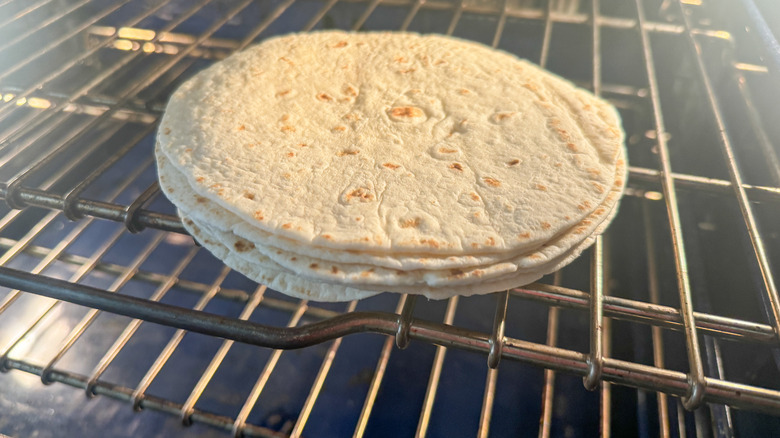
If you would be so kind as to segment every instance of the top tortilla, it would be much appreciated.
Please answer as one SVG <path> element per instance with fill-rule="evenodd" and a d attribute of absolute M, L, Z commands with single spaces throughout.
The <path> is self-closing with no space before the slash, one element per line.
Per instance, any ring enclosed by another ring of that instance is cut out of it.
<path fill-rule="evenodd" d="M 528 62 L 478 44 L 442 36 L 405 33 L 351 33 L 329 31 L 272 38 L 217 63 L 184 83 L 170 99 L 158 137 L 160 149 L 187 179 L 193 189 L 261 230 L 306 244 L 376 253 L 463 254 L 518 253 L 537 246 L 575 225 L 603 203 L 615 181 L 616 164 L 623 139 L 619 116 L 609 104 Z"/>

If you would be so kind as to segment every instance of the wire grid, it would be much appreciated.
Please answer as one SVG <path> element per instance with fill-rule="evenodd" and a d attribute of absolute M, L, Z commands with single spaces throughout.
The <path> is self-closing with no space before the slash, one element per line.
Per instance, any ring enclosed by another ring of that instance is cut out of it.
<path fill-rule="evenodd" d="M 236 1 L 218 3 L 220 14 L 193 33 L 188 23 L 213 2 L 206 0 L 182 5 L 169 1 L 155 2 L 121 23 L 109 19 L 131 1 L 106 2 L 73 20 L 86 2 L 71 2 L 51 12 L 24 32 L 0 44 L 0 52 L 12 53 L 16 43 L 47 34 L 37 48 L 17 56 L 0 75 L 4 102 L 0 110 L 0 168 L 3 178 L 0 194 L 12 208 L 0 221 L 10 237 L 1 238 L 0 283 L 11 289 L 0 303 L 1 316 L 28 291 L 92 308 L 70 331 L 44 365 L 13 355 L 61 302 L 54 301 L 8 339 L 0 351 L 0 369 L 18 369 L 40 376 L 44 384 L 56 381 L 133 403 L 136 408 L 156 409 L 181 416 L 185 424 L 198 421 L 244 435 L 273 436 L 279 432 L 246 422 L 283 351 L 333 340 L 291 434 L 301 434 L 344 336 L 364 331 L 392 336 L 384 343 L 354 433 L 364 435 L 393 346 L 405 347 L 412 339 L 437 344 L 416 434 L 426 435 L 448 347 L 484 353 L 488 363 L 478 435 L 488 435 L 495 398 L 499 361 L 510 359 L 545 367 L 540 435 L 549 436 L 556 371 L 582 375 L 587 389 L 599 389 L 601 431 L 609 433 L 611 421 L 611 382 L 656 392 L 658 423 L 666 436 L 686 417 L 681 408 L 694 409 L 706 402 L 716 431 L 733 431 L 730 406 L 780 414 L 780 391 L 727 380 L 720 351 L 722 341 L 755 344 L 774 352 L 780 325 L 780 303 L 769 259 L 766 234 L 756 218 L 756 201 L 776 207 L 780 198 L 780 167 L 772 143 L 775 134 L 754 102 L 749 82 L 769 83 L 777 73 L 753 59 L 743 60 L 732 32 L 700 23 L 714 12 L 687 2 L 637 0 L 626 14 L 606 15 L 600 2 L 550 2 L 331 1 L 319 2 L 306 19 L 284 19 L 296 0 L 270 2 Z M 584 285 L 563 288 L 561 272 L 547 284 L 535 284 L 496 295 L 492 331 L 453 326 L 459 298 L 449 299 L 441 322 L 415 316 L 416 297 L 402 295 L 394 312 L 356 311 L 356 302 L 339 311 L 273 297 L 262 286 L 251 292 L 224 287 L 230 271 L 224 267 L 210 284 L 179 278 L 199 252 L 193 246 L 167 275 L 140 269 L 161 244 L 184 229 L 163 202 L 154 179 L 128 199 L 126 190 L 154 168 L 149 148 L 141 146 L 153 133 L 168 92 L 199 64 L 221 58 L 273 33 L 320 28 L 343 5 L 359 10 L 349 27 L 364 30 L 378 7 L 397 6 L 404 16 L 398 30 L 410 30 L 423 10 L 447 17 L 444 34 L 456 34 L 464 16 L 489 18 L 495 25 L 492 34 L 477 37 L 499 48 L 506 33 L 528 23 L 542 24 L 538 63 L 548 68 L 555 27 L 585 29 L 589 42 L 576 44 L 580 52 L 589 50 L 590 80 L 580 84 L 612 100 L 625 113 L 643 107 L 647 132 L 639 133 L 653 143 L 657 167 L 631 165 L 628 194 L 639 208 L 648 296 L 631 296 L 609 287 L 615 268 L 613 233 L 608 233 L 590 249 L 590 274 Z M 689 193 L 709 195 L 736 205 L 757 283 L 743 291 L 762 303 L 767 318 L 747 319 L 719 315 L 700 299 L 695 310 L 692 278 L 700 267 L 691 251 L 682 205 Z M 676 171 L 663 106 L 670 85 L 659 79 L 658 55 L 654 51 L 664 38 L 676 40 L 706 110 L 715 141 L 707 150 L 721 150 L 721 176 Z M 228 417 L 195 408 L 235 341 L 276 348 L 236 416 Z M 183 404 L 145 393 L 148 389 L 189 331 L 226 338 Z M 120 386 L 100 379 L 137 331 L 144 320 L 179 328 L 135 387 Z M 88 375 L 72 372 L 56 366 L 99 316 L 99 309 L 134 317 Z M 604 32 L 632 33 L 640 42 L 639 61 L 645 76 L 631 84 L 602 81 Z M 724 80 L 733 85 L 755 138 L 750 141 L 767 167 L 760 178 L 745 174 L 719 88 Z M 612 357 L 613 319 L 651 326 L 652 362 L 645 363 Z M 507 309 L 524 301 L 547 304 L 548 324 L 544 343 L 506 336 Z M 585 351 L 557 347 L 561 309 L 573 309 L 589 314 L 589 337 Z M 70 249 L 96 217 L 125 223 L 90 253 L 77 256 Z M 120 240 L 147 227 L 152 235 L 134 259 L 116 265 L 101 259 Z M 667 365 L 664 332 L 683 332 L 685 360 L 678 370 Z M 289 312 L 287 328 L 250 323 L 251 314 L 264 306 Z M 63 216 L 78 220 L 63 238 L 49 247 L 32 244 Z M 216 296 L 244 303 L 239 316 L 227 319 L 203 311 Z M 167 292 L 178 286 L 199 296 L 191 310 L 160 303 Z M 69 54 L 32 82 L 18 81 L 19 76 L 62 49 Z M 227 25 L 260 3 L 262 10 L 249 30 L 231 36 Z M 115 293 L 136 279 L 156 285 L 153 295 L 141 298 Z M 124 32 L 163 12 L 170 17 L 152 32 Z M 92 61 L 93 75 L 76 87 L 57 88 Z M 113 274 L 113 283 L 93 288 L 82 281 L 97 271 Z M 63 279 L 40 275 L 59 262 L 76 267 Z M 135 164 L 107 187 L 105 177 L 130 156 Z M 0 23 L 0 30 L 42 7 L 35 3 Z M 34 268 L 9 268 L 24 255 L 37 260 Z M 665 288 L 676 291 L 677 305 L 660 305 Z M 672 258 L 674 283 L 664 276 L 663 254 Z M 650 226 L 664 210 L 668 228 Z M 710 53 L 727 54 L 724 64 L 713 64 Z M 35 213 L 32 227 L 18 231 L 21 223 L 31 223 L 26 213 Z M 680 397 L 676 407 L 670 407 L 667 394 Z M 106 51 L 115 52 L 107 59 L 97 59 Z"/>

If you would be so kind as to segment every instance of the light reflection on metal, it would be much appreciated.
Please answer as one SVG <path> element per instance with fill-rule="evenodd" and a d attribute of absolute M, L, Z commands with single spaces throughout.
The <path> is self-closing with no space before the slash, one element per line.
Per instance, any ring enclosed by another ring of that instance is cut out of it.
<path fill-rule="evenodd" d="M 116 49 L 120 50 L 129 51 L 133 50 L 134 46 L 132 41 L 127 40 L 123 39 L 119 39 L 119 40 L 114 41 L 113 46 Z"/>
<path fill-rule="evenodd" d="M 118 37 L 125 39 L 149 41 L 156 37 L 156 32 L 152 30 L 128 27 L 123 27 L 118 30 Z"/>
<path fill-rule="evenodd" d="M 768 73 L 768 68 L 765 66 L 746 63 L 734 63 L 734 67 L 739 70 L 752 72 L 763 73 Z"/>
<path fill-rule="evenodd" d="M 148 29 L 123 27 L 119 29 L 109 26 L 93 26 L 89 28 L 89 34 L 102 37 L 110 37 L 116 33 L 119 38 L 128 40 L 141 41 L 150 41 L 158 35 L 155 31 Z M 159 34 L 157 41 L 161 43 L 171 43 L 183 45 L 192 44 L 196 38 L 192 35 L 170 32 L 163 32 Z M 209 38 L 201 44 L 204 47 L 211 48 L 236 49 L 236 42 L 231 40 L 218 38 Z"/>

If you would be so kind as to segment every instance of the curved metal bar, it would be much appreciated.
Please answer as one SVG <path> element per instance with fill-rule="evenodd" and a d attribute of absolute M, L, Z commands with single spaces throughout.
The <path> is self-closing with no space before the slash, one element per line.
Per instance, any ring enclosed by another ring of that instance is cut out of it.
<path fill-rule="evenodd" d="M 204 334 L 231 339 L 240 342 L 278 349 L 295 349 L 311 346 L 352 334 L 370 332 L 392 336 L 397 332 L 399 324 L 398 315 L 384 312 L 357 312 L 339 315 L 322 321 L 295 327 L 274 327 L 127 296 L 113 294 L 99 289 L 55 279 L 43 277 L 0 266 L 0 284 L 57 299 L 114 313 Z M 614 383 L 682 396 L 690 389 L 687 374 L 610 358 L 604 358 L 603 379 Z M 510 338 L 506 338 L 503 357 L 583 376 L 587 373 L 587 355 L 578 352 Z M 772 390 L 710 378 L 706 378 L 702 393 L 694 393 L 694 397 L 704 397 L 705 401 L 715 402 L 772 413 L 780 412 L 780 391 Z M 409 338 L 422 339 L 443 346 L 484 353 L 489 351 L 488 335 L 431 321 L 416 320 L 410 325 Z M 9 367 L 15 367 L 14 363 L 8 363 Z"/>
<path fill-rule="evenodd" d="M 489 340 L 490 347 L 488 357 L 488 364 L 489 368 L 493 369 L 497 368 L 501 358 L 504 340 L 506 317 L 509 295 L 509 290 L 496 294 L 497 299 L 497 303 L 494 320 L 493 328 Z"/>
<path fill-rule="evenodd" d="M 397 318 L 397 329 L 395 332 L 396 346 L 400 349 L 405 349 L 409 343 L 409 333 L 413 318 L 414 309 L 417 295 L 405 295 L 402 313 Z"/>
<path fill-rule="evenodd" d="M 146 190 L 140 195 L 126 208 L 123 222 L 130 233 L 137 233 L 141 231 L 145 228 L 142 224 L 137 221 L 137 217 L 140 210 L 150 201 L 160 193 L 160 187 L 158 182 L 154 181 Z"/>

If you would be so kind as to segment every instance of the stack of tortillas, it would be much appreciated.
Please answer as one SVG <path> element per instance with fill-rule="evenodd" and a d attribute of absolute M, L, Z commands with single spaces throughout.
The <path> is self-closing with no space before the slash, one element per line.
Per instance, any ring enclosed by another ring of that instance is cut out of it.
<path fill-rule="evenodd" d="M 290 296 L 325 301 L 339 301 L 368 297 L 383 291 L 418 294 L 437 299 L 460 295 L 482 294 L 525 285 L 570 263 L 601 234 L 617 211 L 627 172 L 619 114 L 608 103 L 533 64 L 475 43 L 441 36 L 404 33 L 350 33 L 332 31 L 284 36 L 268 40 L 221 61 L 184 83 L 171 97 L 160 127 L 156 152 L 162 190 L 178 208 L 185 227 L 202 245 L 235 270 Z"/>

